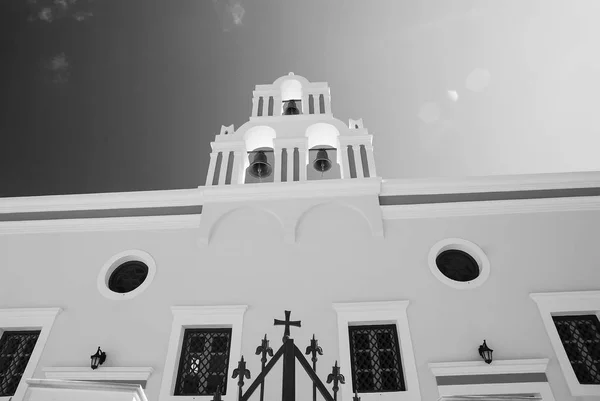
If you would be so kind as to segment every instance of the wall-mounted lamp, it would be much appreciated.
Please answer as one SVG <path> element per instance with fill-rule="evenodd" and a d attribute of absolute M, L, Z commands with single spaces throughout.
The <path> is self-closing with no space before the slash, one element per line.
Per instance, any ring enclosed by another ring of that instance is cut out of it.
<path fill-rule="evenodd" d="M 106 358 L 106 353 L 102 351 L 101 350 L 99 346 L 98 349 L 95 354 L 91 356 L 91 367 L 93 370 L 97 369 L 99 365 L 101 365 L 105 362 Z"/>
<path fill-rule="evenodd" d="M 488 347 L 485 340 L 484 340 L 483 344 L 479 346 L 479 353 L 486 363 L 489 364 L 492 362 L 492 356 L 493 350 Z"/>

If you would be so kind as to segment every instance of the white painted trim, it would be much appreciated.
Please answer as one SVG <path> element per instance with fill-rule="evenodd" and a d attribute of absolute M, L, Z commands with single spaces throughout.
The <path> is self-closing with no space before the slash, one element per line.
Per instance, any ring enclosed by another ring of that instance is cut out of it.
<path fill-rule="evenodd" d="M 461 193 L 496 192 L 577 188 L 589 188 L 600 187 L 600 171 L 555 173 L 488 176 L 477 177 L 400 179 L 384 180 L 381 196 L 396 195 L 411 195 Z"/>
<path fill-rule="evenodd" d="M 199 227 L 201 215 L 199 214 L 187 215 L 148 216 L 134 217 L 87 218 L 77 219 L 34 220 L 22 221 L 18 221 L 0 222 L 0 235 L 31 234 L 37 234 L 67 232 L 93 232 L 116 231 L 151 230 L 194 229 Z"/>
<path fill-rule="evenodd" d="M 99 367 L 94 370 L 89 367 L 46 367 L 42 369 L 47 379 L 69 380 L 76 381 L 129 381 L 147 381 L 154 371 L 153 367 Z"/>
<path fill-rule="evenodd" d="M 480 247 L 472 242 L 458 238 L 449 238 L 437 242 L 430 250 L 428 256 L 428 264 L 431 272 L 441 282 L 455 289 L 469 289 L 479 287 L 489 278 L 490 272 L 490 262 L 486 255 Z M 466 282 L 461 282 L 450 279 L 440 272 L 437 266 L 436 261 L 437 256 L 443 252 L 452 249 L 456 249 L 467 253 L 473 257 L 479 266 L 479 276 L 473 280 Z"/>
<path fill-rule="evenodd" d="M 222 397 L 224 401 L 235 401 L 237 397 L 237 386 L 235 381 L 230 378 L 241 356 L 241 351 L 243 320 L 247 305 L 236 305 L 232 306 L 175 306 L 171 308 L 174 315 L 163 374 L 159 397 L 160 401 L 210 401 L 213 396 L 173 396 L 178 370 L 178 363 L 180 358 L 183 335 L 186 328 L 219 327 L 232 327 L 232 333 L 229 362 L 226 395 Z"/>
<path fill-rule="evenodd" d="M 22 375 L 22 379 L 29 379 L 33 376 L 49 337 L 53 325 L 57 316 L 63 310 L 60 308 L 15 308 L 11 309 L 0 309 L 0 332 L 8 330 L 40 330 L 40 333 L 27 365 Z M 27 388 L 27 384 L 25 380 L 21 380 L 12 398 L 12 401 L 22 401 Z"/>
<path fill-rule="evenodd" d="M 232 185 L 220 187 L 211 187 L 206 189 L 204 195 L 205 203 L 216 202 L 234 202 L 258 200 L 273 200 L 314 198 L 316 193 L 320 197 L 332 197 L 355 196 L 371 195 L 375 196 L 379 194 L 381 186 L 381 180 L 378 176 L 373 178 L 355 179 L 350 180 L 345 179 L 287 182 L 250 185 Z"/>
<path fill-rule="evenodd" d="M 567 312 L 578 314 L 584 313 L 597 314 L 600 312 L 600 291 L 582 291 L 577 292 L 537 293 L 530 294 L 530 297 L 536 302 L 545 328 L 570 391 L 573 396 L 600 396 L 600 385 L 584 385 L 580 384 L 573 370 L 561 341 L 552 317 L 553 314 L 561 314 Z"/>
<path fill-rule="evenodd" d="M 146 395 L 140 385 L 120 383 L 103 383 L 79 381 L 53 380 L 49 379 L 27 379 L 28 389 L 41 389 L 66 390 L 93 391 L 131 394 L 133 401 L 147 401 Z"/>
<path fill-rule="evenodd" d="M 202 205 L 203 201 L 203 188 L 154 191 L 84 194 L 25 197 L 0 198 L 0 213 L 21 213 L 90 210 L 169 207 Z"/>
<path fill-rule="evenodd" d="M 112 256 L 102 267 L 97 278 L 97 286 L 100 293 L 108 299 L 115 300 L 128 300 L 137 296 L 146 290 L 152 282 L 156 274 L 156 263 L 153 257 L 147 252 L 140 250 L 127 250 Z M 127 293 L 118 293 L 111 291 L 108 287 L 108 283 L 111 275 L 118 266 L 131 261 L 139 261 L 144 263 L 148 268 L 148 273 L 146 278 L 142 284 L 134 290 Z"/>
<path fill-rule="evenodd" d="M 429 363 L 428 366 L 435 377 L 442 376 L 484 375 L 497 374 L 541 373 L 546 372 L 549 359 L 544 359 L 503 360 L 494 360 L 490 365 L 482 361 L 453 362 Z"/>
<path fill-rule="evenodd" d="M 458 385 L 438 386 L 438 389 L 440 397 L 453 396 L 482 395 L 497 394 L 507 395 L 522 394 L 539 394 L 543 401 L 555 401 L 551 388 L 547 382 L 536 382 L 532 383 L 500 383 L 486 384 L 464 385 Z"/>
<path fill-rule="evenodd" d="M 491 192 L 600 187 L 600 172 L 588 172 L 540 174 L 455 178 L 410 179 L 388 179 L 380 181 L 380 195 L 384 196 Z M 203 205 L 204 201 L 204 193 L 210 186 L 199 188 L 176 190 L 150 191 L 42 196 L 27 197 L 0 198 L 0 214 L 9 213 L 21 213 L 67 211 L 170 207 Z M 547 204 L 548 199 L 535 199 Z M 598 200 L 588 199 L 597 204 Z M 577 200 L 582 198 L 571 198 Z"/>
<path fill-rule="evenodd" d="M 576 197 L 533 199 L 486 201 L 455 202 L 449 203 L 404 205 L 382 206 L 382 215 L 385 220 L 406 219 L 439 218 L 450 217 L 478 216 L 519 214 L 526 213 L 554 212 L 589 211 L 600 211 L 600 196 L 590 196 L 588 197 Z"/>
<path fill-rule="evenodd" d="M 346 384 L 340 385 L 340 393 L 337 400 L 351 400 L 352 395 L 352 379 L 348 327 L 354 324 L 396 324 L 399 338 L 400 350 L 407 391 L 399 392 L 379 393 L 359 394 L 363 401 L 412 401 L 421 399 L 416 365 L 408 321 L 407 312 L 409 301 L 399 301 L 352 303 L 334 303 L 333 307 L 337 315 L 339 353 L 341 373 L 346 377 Z"/>

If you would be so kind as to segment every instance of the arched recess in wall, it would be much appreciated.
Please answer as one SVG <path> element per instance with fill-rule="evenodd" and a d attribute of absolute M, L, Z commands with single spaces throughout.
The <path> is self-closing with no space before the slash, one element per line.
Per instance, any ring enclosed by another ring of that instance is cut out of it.
<path fill-rule="evenodd" d="M 359 240 L 371 238 L 373 234 L 373 229 L 369 220 L 362 210 L 352 205 L 339 201 L 331 201 L 317 204 L 310 207 L 301 214 L 296 223 L 295 230 L 295 237 L 297 242 L 319 242 L 326 241 L 341 242 L 349 240 Z"/>
<path fill-rule="evenodd" d="M 275 158 L 273 151 L 273 141 L 276 136 L 276 131 L 272 128 L 268 126 L 256 126 L 245 132 L 243 137 L 246 145 L 247 154 L 245 169 L 244 183 L 274 182 Z M 263 151 L 268 163 L 271 165 L 271 174 L 268 176 L 261 179 L 254 177 L 249 173 L 251 165 L 259 151 Z"/>
<path fill-rule="evenodd" d="M 228 211 L 219 217 L 212 226 L 209 233 L 209 240 L 212 244 L 221 241 L 256 241 L 267 244 L 266 247 L 274 241 L 283 241 L 284 233 L 282 221 L 276 213 L 263 208 L 252 206 L 241 206 Z"/>
<path fill-rule="evenodd" d="M 281 85 L 282 105 L 279 106 L 283 108 L 286 103 L 290 100 L 295 100 L 296 107 L 302 112 L 300 113 L 305 113 L 309 105 L 302 104 L 302 84 L 298 80 L 294 79 L 286 79 Z M 286 112 L 282 109 L 282 113 Z"/>
<path fill-rule="evenodd" d="M 311 180 L 332 179 L 341 178 L 341 159 L 337 149 L 339 141 L 338 138 L 340 134 L 338 129 L 333 125 L 326 123 L 317 123 L 308 127 L 305 134 L 308 140 L 308 159 L 306 167 L 307 171 L 307 179 Z M 329 171 L 322 173 L 314 168 L 314 163 L 321 149 L 326 150 L 327 156 L 331 161 L 332 165 Z"/>

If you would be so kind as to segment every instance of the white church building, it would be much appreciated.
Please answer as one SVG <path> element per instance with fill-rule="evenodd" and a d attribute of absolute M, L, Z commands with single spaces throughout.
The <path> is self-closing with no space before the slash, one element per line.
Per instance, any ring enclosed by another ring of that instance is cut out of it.
<path fill-rule="evenodd" d="M 600 400 L 600 264 L 596 252 L 600 238 L 600 174 L 595 172 L 436 179 L 384 179 L 377 174 L 373 136 L 360 119 L 343 122 L 333 116 L 329 86 L 289 73 L 269 85 L 257 85 L 253 93 L 251 117 L 242 127 L 223 126 L 213 142 L 206 185 L 195 189 L 0 199 L 0 401 L 46 400 L 253 401 L 303 400 L 368 401 L 507 400 L 577 401 Z M 316 376 L 307 373 L 316 366 Z"/>

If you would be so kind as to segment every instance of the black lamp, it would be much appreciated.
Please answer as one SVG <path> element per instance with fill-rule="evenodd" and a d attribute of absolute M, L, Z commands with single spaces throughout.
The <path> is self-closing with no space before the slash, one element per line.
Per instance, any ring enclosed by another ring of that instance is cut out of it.
<path fill-rule="evenodd" d="M 485 340 L 484 340 L 483 344 L 479 346 L 479 353 L 486 363 L 489 364 L 492 362 L 492 356 L 493 350 L 488 347 Z"/>
<path fill-rule="evenodd" d="M 106 353 L 102 351 L 101 350 L 99 345 L 98 349 L 95 354 L 91 356 L 91 367 L 93 370 L 97 369 L 99 365 L 101 365 L 105 362 L 106 358 Z"/>

